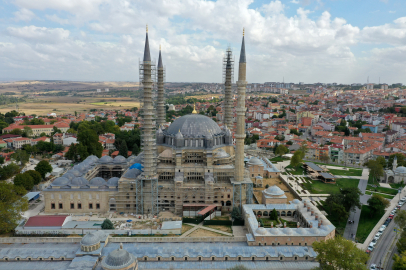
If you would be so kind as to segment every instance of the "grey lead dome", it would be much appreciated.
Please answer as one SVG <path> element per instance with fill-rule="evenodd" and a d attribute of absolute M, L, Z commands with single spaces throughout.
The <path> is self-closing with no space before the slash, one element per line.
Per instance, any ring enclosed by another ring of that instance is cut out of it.
<path fill-rule="evenodd" d="M 175 120 L 168 128 L 165 133 L 175 135 L 180 131 L 183 136 L 190 137 L 207 137 L 218 134 L 222 133 L 222 131 L 216 122 L 215 122 L 210 118 L 206 116 L 198 114 L 190 114 L 181 117 Z"/>
<path fill-rule="evenodd" d="M 107 256 L 102 262 L 102 266 L 103 268 L 112 269 L 119 269 L 124 268 L 132 264 L 135 260 L 133 256 L 127 251 L 121 248 L 120 248 L 110 252 Z"/>

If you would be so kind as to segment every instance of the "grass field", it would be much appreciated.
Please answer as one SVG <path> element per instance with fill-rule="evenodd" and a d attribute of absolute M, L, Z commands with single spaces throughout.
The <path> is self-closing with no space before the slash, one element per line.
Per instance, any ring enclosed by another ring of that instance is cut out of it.
<path fill-rule="evenodd" d="M 405 184 L 399 183 L 394 183 L 390 184 L 391 187 L 397 189 L 402 188 L 406 185 Z"/>
<path fill-rule="evenodd" d="M 361 243 L 363 243 L 366 239 L 372 230 L 379 221 L 382 216 L 378 214 L 371 217 L 371 211 L 368 205 L 363 205 L 361 210 L 361 214 L 357 231 L 356 236 L 357 241 Z"/>
<path fill-rule="evenodd" d="M 339 169 L 328 169 L 331 174 L 336 175 L 354 176 L 362 176 L 362 170 L 358 169 L 341 170 Z"/>
<path fill-rule="evenodd" d="M 394 189 L 387 188 L 383 187 L 375 187 L 375 188 L 368 185 L 367 188 L 367 190 L 374 191 L 382 193 L 384 193 L 393 195 L 397 195 L 398 194 L 398 190 Z"/>
<path fill-rule="evenodd" d="M 346 179 L 342 178 L 344 179 L 336 179 L 336 184 L 330 184 L 319 181 L 310 180 L 311 183 L 304 183 L 303 186 L 310 192 L 314 194 L 328 194 L 339 193 L 341 187 L 342 188 L 347 187 L 354 188 L 358 188 L 359 179 Z"/>
<path fill-rule="evenodd" d="M 281 162 L 285 160 L 288 160 L 288 158 L 283 158 L 278 156 L 276 157 L 275 157 L 271 159 L 268 159 L 272 162 Z"/>
<path fill-rule="evenodd" d="M 394 196 L 384 194 L 376 193 L 378 194 L 385 198 L 390 199 L 390 200 L 394 198 Z M 366 191 L 365 194 L 370 195 L 371 195 L 375 192 L 367 191 Z"/>
<path fill-rule="evenodd" d="M 304 170 L 301 165 L 296 168 L 295 168 L 290 165 L 289 165 L 287 166 L 285 167 L 289 169 L 294 169 L 292 170 L 288 170 L 288 172 L 289 172 L 293 175 L 302 175 L 304 174 Z"/>

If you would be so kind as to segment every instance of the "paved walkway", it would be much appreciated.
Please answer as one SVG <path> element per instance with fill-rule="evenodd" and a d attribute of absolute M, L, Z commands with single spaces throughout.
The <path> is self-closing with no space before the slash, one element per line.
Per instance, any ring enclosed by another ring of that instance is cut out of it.
<path fill-rule="evenodd" d="M 378 184 L 382 187 L 389 188 L 393 188 L 389 185 L 391 184 L 385 183 L 380 183 Z"/>
<path fill-rule="evenodd" d="M 180 236 L 180 238 L 182 238 L 186 237 L 192 233 L 193 232 L 199 229 L 202 229 L 210 231 L 217 233 L 222 234 L 226 236 L 235 236 L 231 233 L 228 233 L 223 231 L 214 229 L 204 226 L 203 227 L 203 222 L 199 223 L 201 224 L 195 225 L 197 224 L 185 223 L 188 225 L 193 226 L 195 227 L 189 230 L 185 233 Z"/>
<path fill-rule="evenodd" d="M 354 234 L 355 235 L 356 234 L 359 222 L 361 211 L 361 209 L 357 208 L 356 207 L 355 212 L 350 212 L 349 219 L 354 221 L 354 223 L 350 224 L 347 222 L 343 237 L 350 240 L 355 240 Z M 364 179 L 361 179 L 358 186 L 359 190 L 364 194 L 367 186 L 368 181 Z M 361 197 L 360 195 L 360 200 L 361 204 L 364 204 L 365 200 L 369 200 L 363 196 L 367 196 L 370 197 L 370 195 L 362 195 Z"/>

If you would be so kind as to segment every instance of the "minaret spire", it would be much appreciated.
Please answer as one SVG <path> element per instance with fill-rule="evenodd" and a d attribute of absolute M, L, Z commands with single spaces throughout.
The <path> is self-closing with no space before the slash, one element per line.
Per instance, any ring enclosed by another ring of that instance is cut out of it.
<path fill-rule="evenodd" d="M 245 32 L 243 29 L 243 35 L 240 56 L 239 65 L 239 69 L 237 85 L 237 89 L 238 95 L 236 111 L 237 113 L 237 129 L 235 134 L 236 142 L 235 168 L 235 180 L 238 182 L 242 182 L 244 179 L 244 150 L 245 128 L 245 113 L 246 111 L 245 104 L 246 84 L 247 86 L 246 77 L 246 66 L 245 43 Z M 247 202 L 249 199 L 247 197 Z"/>
<path fill-rule="evenodd" d="M 230 47 L 229 47 L 226 52 L 225 59 L 224 58 L 225 72 L 224 71 L 225 79 L 225 86 L 224 113 L 224 125 L 233 128 L 233 116 L 232 109 L 233 105 L 232 94 L 233 66 L 232 51 Z"/>
<path fill-rule="evenodd" d="M 149 46 L 148 31 L 148 24 L 146 27 L 146 36 L 144 52 L 144 56 L 143 61 L 151 61 L 150 50 Z"/>
<path fill-rule="evenodd" d="M 162 61 L 161 49 L 161 45 L 160 44 L 159 50 L 158 67 L 157 65 L 158 71 L 158 77 L 157 84 L 158 88 L 157 105 L 157 126 L 164 125 L 166 121 L 165 109 L 164 84 L 164 74 L 165 72 Z"/>

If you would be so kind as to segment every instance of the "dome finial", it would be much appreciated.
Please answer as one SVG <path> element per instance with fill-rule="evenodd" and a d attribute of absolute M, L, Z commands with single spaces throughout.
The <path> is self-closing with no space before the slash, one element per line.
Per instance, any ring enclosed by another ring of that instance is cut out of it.
<path fill-rule="evenodd" d="M 148 33 L 148 23 L 146 26 L 146 33 Z"/>
<path fill-rule="evenodd" d="M 195 102 L 194 104 L 194 108 L 192 112 L 192 114 L 197 114 L 197 112 L 195 106 Z"/>
<path fill-rule="evenodd" d="M 245 28 L 243 28 L 243 36 L 245 36 Z"/>
<path fill-rule="evenodd" d="M 123 243 L 120 243 L 120 249 L 123 249 Z"/>

